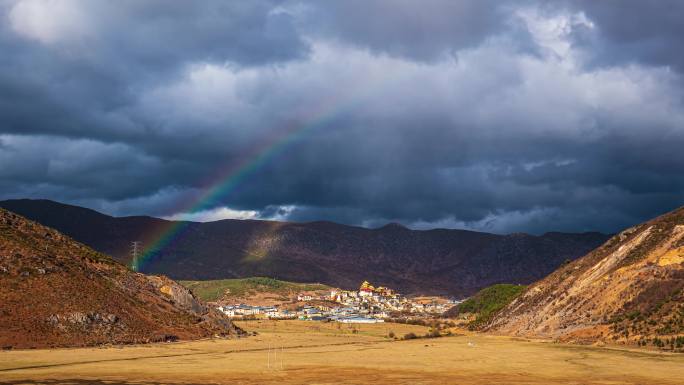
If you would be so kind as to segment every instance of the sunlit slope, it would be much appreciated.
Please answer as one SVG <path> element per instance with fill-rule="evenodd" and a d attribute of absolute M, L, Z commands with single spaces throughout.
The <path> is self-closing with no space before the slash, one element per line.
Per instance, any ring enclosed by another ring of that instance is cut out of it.
<path fill-rule="evenodd" d="M 684 341 L 684 207 L 650 221 L 625 230 L 588 255 L 562 267 L 544 279 L 530 286 L 527 291 L 498 314 L 488 326 L 488 330 L 520 335 L 555 337 L 568 340 L 585 341 L 602 340 L 656 345 L 673 349 L 682 349 Z"/>

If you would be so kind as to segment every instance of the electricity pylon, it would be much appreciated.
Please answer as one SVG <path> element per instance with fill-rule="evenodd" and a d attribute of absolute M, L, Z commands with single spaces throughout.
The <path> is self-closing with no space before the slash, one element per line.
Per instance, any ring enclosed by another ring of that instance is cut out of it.
<path fill-rule="evenodd" d="M 131 251 L 132 259 L 131 266 L 132 270 L 137 272 L 139 268 L 139 256 L 141 248 L 141 242 L 139 241 L 135 241 L 131 242 Z"/>

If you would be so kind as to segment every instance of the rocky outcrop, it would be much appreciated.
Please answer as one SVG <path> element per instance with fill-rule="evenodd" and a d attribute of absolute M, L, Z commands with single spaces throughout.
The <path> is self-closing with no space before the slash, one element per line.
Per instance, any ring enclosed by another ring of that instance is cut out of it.
<path fill-rule="evenodd" d="M 194 296 L 188 289 L 172 280 L 162 276 L 147 276 L 148 279 L 156 289 L 160 292 L 172 303 L 185 310 L 199 314 L 203 314 L 209 311 L 208 307 Z"/>

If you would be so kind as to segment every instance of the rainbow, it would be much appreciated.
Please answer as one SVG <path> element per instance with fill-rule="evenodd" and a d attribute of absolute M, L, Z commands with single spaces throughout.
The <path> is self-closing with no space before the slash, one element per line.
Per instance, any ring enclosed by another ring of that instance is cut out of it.
<path fill-rule="evenodd" d="M 278 134 L 263 141 L 254 147 L 238 162 L 232 164 L 216 173 L 205 186 L 201 194 L 176 212 L 194 213 L 208 209 L 219 203 L 221 199 L 230 193 L 247 178 L 279 155 L 286 149 L 316 129 L 325 125 L 341 113 L 358 104 L 365 99 L 357 94 L 352 101 L 341 104 L 337 98 L 324 104 L 322 108 L 316 109 L 314 113 L 305 114 L 306 118 L 291 122 L 278 130 Z M 140 270 L 165 248 L 181 236 L 192 223 L 188 221 L 169 221 L 162 229 L 157 231 L 140 256 L 131 260 L 131 268 L 136 271 Z"/>

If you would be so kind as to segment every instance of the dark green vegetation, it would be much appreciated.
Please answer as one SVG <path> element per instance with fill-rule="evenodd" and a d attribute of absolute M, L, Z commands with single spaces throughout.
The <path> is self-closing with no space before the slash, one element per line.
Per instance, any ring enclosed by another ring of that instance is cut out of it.
<path fill-rule="evenodd" d="M 503 308 L 521 294 L 527 287 L 526 285 L 504 284 L 497 284 L 481 290 L 473 296 L 456 307 L 449 315 L 454 315 L 466 313 L 471 313 L 476 314 L 476 318 L 470 322 L 469 327 L 473 329 L 488 322 L 493 316 L 497 312 Z"/>
<path fill-rule="evenodd" d="M 233 279 L 198 281 L 180 281 L 181 284 L 193 291 L 193 293 L 203 300 L 208 301 L 215 301 L 219 299 L 240 298 L 260 293 L 267 293 L 276 294 L 284 296 L 295 293 L 305 291 L 311 291 L 328 290 L 332 288 L 323 284 L 311 283 L 298 283 L 283 281 L 271 278 L 263 277 L 252 277 L 250 278 Z"/>
<path fill-rule="evenodd" d="M 412 332 L 405 334 L 402 339 L 405 340 L 419 339 L 423 339 L 438 338 L 446 336 L 451 336 L 453 332 L 446 330 L 443 334 L 440 328 L 430 328 L 428 332 L 423 335 L 418 335 Z M 391 333 L 390 338 L 394 338 L 395 336 L 393 332 L 389 332 Z"/>
<path fill-rule="evenodd" d="M 669 350 L 677 352 L 684 352 L 684 336 L 675 336 L 677 337 L 661 338 L 657 337 L 652 339 L 648 338 L 637 341 L 640 346 L 646 346 L 650 344 L 663 350 Z"/>

